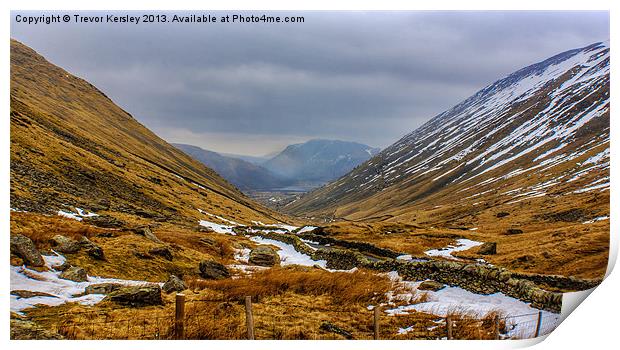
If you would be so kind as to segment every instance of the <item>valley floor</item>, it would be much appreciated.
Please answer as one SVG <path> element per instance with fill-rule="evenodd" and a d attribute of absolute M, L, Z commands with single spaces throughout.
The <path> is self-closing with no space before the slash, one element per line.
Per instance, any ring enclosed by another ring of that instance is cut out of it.
<path fill-rule="evenodd" d="M 128 286 L 161 286 L 174 274 L 185 281 L 187 338 L 200 339 L 242 339 L 246 337 L 245 312 L 241 302 L 245 296 L 252 296 L 256 339 L 371 339 L 373 335 L 373 308 L 380 307 L 380 339 L 442 339 L 448 336 L 447 320 L 452 324 L 451 337 L 465 339 L 526 338 L 535 336 L 539 318 L 538 334 L 545 334 L 553 330 L 560 321 L 561 313 L 536 309 L 531 302 L 499 292 L 488 293 L 472 292 L 460 286 L 422 279 L 411 280 L 395 271 L 382 272 L 371 267 L 394 261 L 403 264 L 423 264 L 442 261 L 492 268 L 501 264 L 501 240 L 496 255 L 481 255 L 476 252 L 489 237 L 480 228 L 454 229 L 423 228 L 393 223 L 338 223 L 323 227 L 254 222 L 244 224 L 200 210 L 203 219 L 195 225 L 158 223 L 146 234 L 142 226 L 107 229 L 83 223 L 81 219 L 95 214 L 77 210 L 51 216 L 15 211 L 11 213 L 12 235 L 21 234 L 30 238 L 45 260 L 45 267 L 28 267 L 18 256 L 12 255 L 11 280 L 11 321 L 13 338 L 63 337 L 73 339 L 165 339 L 174 337 L 174 292 L 162 293 L 162 301 L 153 305 L 123 305 L 113 301 L 102 292 L 85 294 L 86 287 L 104 283 Z M 84 249 L 61 254 L 53 243 L 57 233 L 76 240 L 84 236 L 104 251 L 105 259 L 95 259 Z M 270 247 L 277 253 L 280 263 L 273 266 L 258 266 L 251 256 L 258 246 Z M 75 282 L 60 277 L 63 263 L 84 268 L 88 274 L 87 281 Z M 223 278 L 203 275 L 201 263 L 205 261 L 219 263 L 228 275 Z M 337 253 L 354 255 L 366 262 L 364 266 L 347 265 L 329 256 Z M 607 223 L 605 218 L 581 225 L 603 229 Z M 548 290 L 562 290 L 557 285 L 551 286 L 542 284 Z"/>

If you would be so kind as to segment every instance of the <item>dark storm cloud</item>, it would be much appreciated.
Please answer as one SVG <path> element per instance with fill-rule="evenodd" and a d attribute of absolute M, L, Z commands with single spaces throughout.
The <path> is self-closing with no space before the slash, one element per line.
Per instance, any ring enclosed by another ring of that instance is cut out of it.
<path fill-rule="evenodd" d="M 384 148 L 424 122 L 490 83 L 515 70 L 563 51 L 609 38 L 609 16 L 604 12 L 296 12 L 306 17 L 303 24 L 266 24 L 64 25 L 25 25 L 12 22 L 11 35 L 37 50 L 51 61 L 92 82 L 143 123 L 170 141 L 193 143 L 222 152 L 265 153 L 291 142 L 298 142 L 317 137 L 353 140 Z"/>

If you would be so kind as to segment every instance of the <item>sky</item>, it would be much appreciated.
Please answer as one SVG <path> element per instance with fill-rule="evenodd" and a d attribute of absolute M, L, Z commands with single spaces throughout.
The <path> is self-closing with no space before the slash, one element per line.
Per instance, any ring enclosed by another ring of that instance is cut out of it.
<path fill-rule="evenodd" d="M 12 11 L 11 36 L 36 50 L 51 62 L 92 83 L 139 121 L 169 142 L 187 143 L 218 152 L 259 156 L 282 150 L 286 145 L 318 138 L 354 141 L 381 148 L 388 146 L 436 115 L 453 106 L 487 85 L 519 69 L 564 51 L 609 39 L 609 12 L 389 12 L 265 12 L 272 16 L 304 16 L 304 23 L 221 23 L 101 24 L 55 23 L 51 25 L 16 23 L 16 14 L 35 16 L 42 12 Z M 109 15 L 139 15 L 139 12 L 65 12 L 56 14 Z M 220 16 L 235 14 L 260 15 L 264 12 L 195 12 Z"/>

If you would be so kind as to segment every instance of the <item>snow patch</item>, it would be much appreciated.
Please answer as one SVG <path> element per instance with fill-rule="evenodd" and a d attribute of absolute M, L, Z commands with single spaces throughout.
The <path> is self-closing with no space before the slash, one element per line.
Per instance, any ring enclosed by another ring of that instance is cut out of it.
<path fill-rule="evenodd" d="M 459 239 L 456 241 L 456 245 L 450 245 L 444 248 L 434 249 L 426 251 L 425 252 L 426 255 L 430 256 L 447 258 L 448 259 L 457 260 L 459 259 L 451 255 L 453 252 L 464 251 L 474 247 L 479 246 L 484 243 L 467 239 Z"/>
<path fill-rule="evenodd" d="M 76 302 L 85 305 L 93 305 L 101 301 L 106 296 L 99 294 L 93 294 L 78 296 L 83 293 L 86 287 L 93 284 L 104 283 L 118 283 L 129 286 L 152 284 L 150 282 L 97 277 L 89 276 L 87 282 L 78 282 L 62 279 L 59 276 L 61 272 L 52 270 L 41 272 L 29 269 L 24 266 L 10 266 L 10 290 L 26 290 L 34 292 L 41 292 L 53 295 L 53 297 L 44 296 L 40 296 L 29 298 L 21 298 L 15 295 L 10 295 L 10 310 L 19 313 L 23 310 L 34 306 L 40 304 L 51 306 L 55 306 L 70 302 Z M 43 258 L 47 267 L 50 268 L 61 265 L 65 262 L 65 258 L 59 254 L 50 256 L 44 255 Z M 161 286 L 163 283 L 157 283 Z"/>

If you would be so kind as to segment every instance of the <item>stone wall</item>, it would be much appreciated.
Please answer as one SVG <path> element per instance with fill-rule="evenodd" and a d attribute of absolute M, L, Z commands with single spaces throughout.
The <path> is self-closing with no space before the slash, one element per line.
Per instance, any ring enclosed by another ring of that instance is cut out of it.
<path fill-rule="evenodd" d="M 314 250 L 301 241 L 298 236 L 292 235 L 269 233 L 260 233 L 264 237 L 277 240 L 293 245 L 299 252 L 309 255 L 315 260 L 327 260 L 327 268 L 347 270 L 354 267 L 371 269 L 384 272 L 395 271 L 406 280 L 416 281 L 429 279 L 452 286 L 456 286 L 478 294 L 490 294 L 500 292 L 523 301 L 531 303 L 533 307 L 559 313 L 562 305 L 562 293 L 543 289 L 540 284 L 560 291 L 590 289 L 599 284 L 599 280 L 584 280 L 571 277 L 515 273 L 501 267 L 464 262 L 437 260 L 431 260 L 423 262 L 411 262 L 388 258 L 378 261 L 371 261 L 362 254 L 356 251 L 334 248 Z M 302 234 L 301 237 L 323 244 L 341 244 L 332 239 L 324 240 L 318 240 L 319 236 Z"/>
<path fill-rule="evenodd" d="M 385 248 L 378 247 L 369 243 L 365 242 L 359 242 L 335 239 L 335 238 L 312 234 L 313 233 L 304 233 L 297 235 L 304 239 L 316 242 L 322 245 L 328 244 L 340 246 L 346 248 L 355 249 L 361 252 L 369 253 L 370 254 L 381 257 L 394 258 L 404 254 Z"/>

